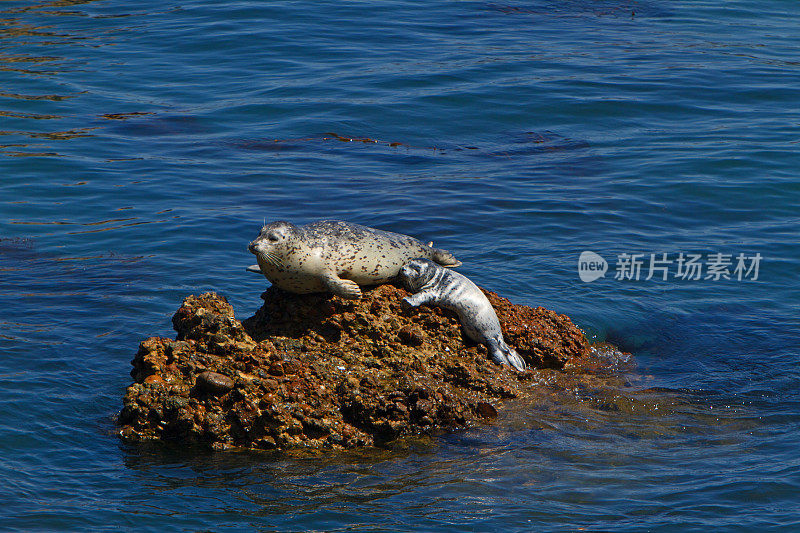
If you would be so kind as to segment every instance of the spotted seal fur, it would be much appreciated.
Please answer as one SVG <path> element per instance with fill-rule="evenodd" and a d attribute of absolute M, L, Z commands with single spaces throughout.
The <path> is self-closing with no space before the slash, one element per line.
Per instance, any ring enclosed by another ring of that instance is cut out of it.
<path fill-rule="evenodd" d="M 403 265 L 416 257 L 428 258 L 445 267 L 455 267 L 461 264 L 451 253 L 422 243 L 409 236 L 336 220 L 321 220 L 300 227 L 285 221 L 276 221 L 263 226 L 258 237 L 249 244 L 248 250 L 257 256 L 258 264 L 246 270 L 262 273 L 273 285 L 293 293 L 331 292 L 346 299 L 358 299 L 361 295 L 360 285 L 373 285 L 387 282 L 395 278 Z"/>
<path fill-rule="evenodd" d="M 486 345 L 490 355 L 495 362 L 512 366 L 515 370 L 524 370 L 525 362 L 515 350 L 505 344 L 500 324 L 495 311 L 485 295 L 472 281 L 462 274 L 448 270 L 425 258 L 419 258 L 409 262 L 401 268 L 399 278 L 413 295 L 403 299 L 404 306 L 408 308 L 426 304 L 434 304 L 453 311 L 458 315 L 465 332 L 473 341 Z"/>

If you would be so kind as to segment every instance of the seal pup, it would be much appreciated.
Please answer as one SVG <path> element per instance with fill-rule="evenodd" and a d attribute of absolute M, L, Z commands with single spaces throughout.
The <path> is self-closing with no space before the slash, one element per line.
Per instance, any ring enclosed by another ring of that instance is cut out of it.
<path fill-rule="evenodd" d="M 515 370 L 524 370 L 526 365 L 524 361 L 515 350 L 505 344 L 500 324 L 495 311 L 485 295 L 472 281 L 462 274 L 447 270 L 426 258 L 418 258 L 401 267 L 399 277 L 409 291 L 415 294 L 403 299 L 403 305 L 407 308 L 414 307 L 424 304 L 434 304 L 453 311 L 457 314 L 468 337 L 474 341 L 486 345 L 490 355 L 495 362 L 512 366 Z"/>
<path fill-rule="evenodd" d="M 285 221 L 276 221 L 263 226 L 258 237 L 249 244 L 248 250 L 256 256 L 259 265 L 248 267 L 248 271 L 260 272 L 275 286 L 297 294 L 329 291 L 338 296 L 349 299 L 358 299 L 361 295 L 360 285 L 373 285 L 387 282 L 395 278 L 403 265 L 417 257 L 428 258 L 443 266 L 455 267 L 461 264 L 451 253 L 422 243 L 409 236 L 336 220 L 321 220 L 300 227 Z"/>

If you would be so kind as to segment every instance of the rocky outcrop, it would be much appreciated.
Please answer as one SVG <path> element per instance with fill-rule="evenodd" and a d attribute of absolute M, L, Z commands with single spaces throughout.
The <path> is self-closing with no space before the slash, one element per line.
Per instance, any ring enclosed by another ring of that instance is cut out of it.
<path fill-rule="evenodd" d="M 177 339 L 153 337 L 142 342 L 132 363 L 134 383 L 128 387 L 119 419 L 120 435 L 126 442 L 172 441 L 220 449 L 239 447 L 269 449 L 316 448 L 341 449 L 382 444 L 398 437 L 428 432 L 436 429 L 469 426 L 495 417 L 504 400 L 524 396 L 536 385 L 537 369 L 547 368 L 575 374 L 600 365 L 583 334 L 567 317 L 545 309 L 515 305 L 491 292 L 486 294 L 498 313 L 508 345 L 515 347 L 531 368 L 522 373 L 491 362 L 483 346 L 466 341 L 456 315 L 435 306 L 402 311 L 401 300 L 408 292 L 389 284 L 365 291 L 361 300 L 351 301 L 324 294 L 297 295 L 270 288 L 262 296 L 264 304 L 253 316 L 240 323 L 225 298 L 212 293 L 187 297 L 172 319 Z"/>

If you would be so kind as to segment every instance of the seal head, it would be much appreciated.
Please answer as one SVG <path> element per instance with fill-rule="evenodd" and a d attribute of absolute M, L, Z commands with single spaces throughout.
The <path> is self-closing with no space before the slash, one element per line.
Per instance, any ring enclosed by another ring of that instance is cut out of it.
<path fill-rule="evenodd" d="M 262 228 L 257 239 L 251 242 L 248 247 L 249 251 L 268 263 L 273 265 L 277 268 L 282 266 L 282 261 L 280 258 L 287 253 L 287 245 L 289 237 L 295 234 L 297 227 L 290 223 L 285 221 L 277 221 L 264 226 Z"/>
<path fill-rule="evenodd" d="M 408 290 L 414 294 L 403 299 L 403 305 L 408 308 L 426 304 L 433 304 L 453 311 L 457 314 L 467 336 L 474 341 L 486 345 L 490 355 L 495 362 L 512 366 L 515 370 L 524 370 L 526 365 L 521 356 L 504 342 L 501 327 L 495 311 L 483 292 L 470 280 L 462 274 L 448 270 L 425 258 L 411 260 L 400 269 L 399 278 Z"/>

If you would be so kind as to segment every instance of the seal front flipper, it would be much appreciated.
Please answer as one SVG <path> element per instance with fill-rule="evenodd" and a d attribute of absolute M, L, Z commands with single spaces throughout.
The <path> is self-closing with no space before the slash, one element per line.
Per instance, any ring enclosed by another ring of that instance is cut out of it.
<path fill-rule="evenodd" d="M 518 353 L 507 345 L 502 339 L 493 338 L 488 340 L 486 344 L 490 355 L 494 361 L 500 364 L 507 364 L 511 366 L 516 370 L 521 371 L 525 369 L 526 365 L 524 361 Z"/>
<path fill-rule="evenodd" d="M 327 289 L 334 294 L 343 298 L 355 300 L 360 298 L 362 293 L 357 283 L 351 280 L 346 279 L 339 277 L 335 272 L 329 272 L 324 275 L 322 281 Z"/>
<path fill-rule="evenodd" d="M 255 265 L 247 266 L 246 271 L 255 273 L 259 274 L 262 274 L 262 272 L 259 265 L 257 264 Z"/>
<path fill-rule="evenodd" d="M 431 302 L 435 296 L 432 292 L 422 291 L 409 296 L 402 299 L 401 304 L 405 310 L 425 304 Z"/>

